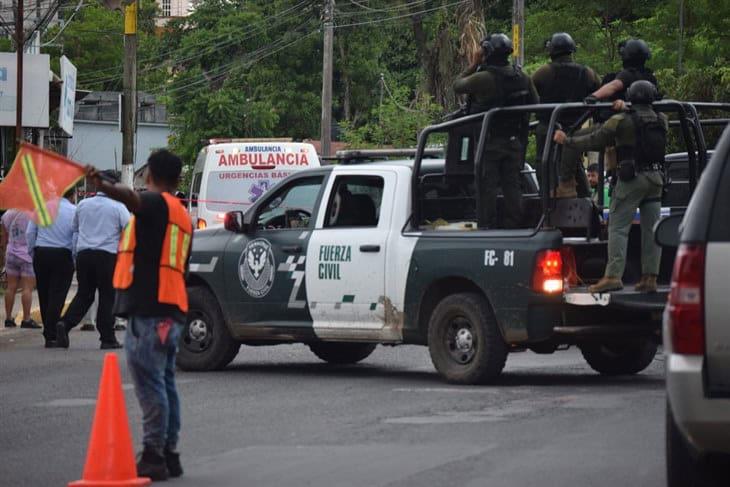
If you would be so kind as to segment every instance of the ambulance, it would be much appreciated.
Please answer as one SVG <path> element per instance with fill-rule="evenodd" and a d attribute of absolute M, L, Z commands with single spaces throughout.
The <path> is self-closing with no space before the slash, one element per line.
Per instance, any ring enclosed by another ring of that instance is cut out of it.
<path fill-rule="evenodd" d="M 320 161 L 313 145 L 308 143 L 293 142 L 289 139 L 213 139 L 200 151 L 194 166 L 189 195 L 188 207 L 196 229 L 201 229 L 222 226 L 225 213 L 231 211 L 245 211 L 270 189 L 286 177 L 301 170 L 319 167 Z"/>

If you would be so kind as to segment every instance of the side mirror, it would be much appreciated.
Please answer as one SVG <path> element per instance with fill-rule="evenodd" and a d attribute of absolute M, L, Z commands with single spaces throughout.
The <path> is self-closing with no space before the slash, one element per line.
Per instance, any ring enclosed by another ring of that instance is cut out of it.
<path fill-rule="evenodd" d="M 675 214 L 662 219 L 655 225 L 654 232 L 655 242 L 662 247 L 678 247 L 680 238 L 681 228 L 681 224 L 684 215 L 679 214 Z"/>
<path fill-rule="evenodd" d="M 245 233 L 245 229 L 243 212 L 239 211 L 232 211 L 226 213 L 224 217 L 224 228 L 228 231 L 236 233 Z"/>

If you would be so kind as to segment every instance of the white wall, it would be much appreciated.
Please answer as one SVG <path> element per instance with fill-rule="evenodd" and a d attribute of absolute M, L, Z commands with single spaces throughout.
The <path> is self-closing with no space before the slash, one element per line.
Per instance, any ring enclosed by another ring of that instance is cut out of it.
<path fill-rule="evenodd" d="M 80 120 L 76 119 L 74 123 L 74 133 L 68 144 L 68 158 L 83 164 L 91 164 L 100 169 L 115 169 L 115 159 L 116 161 L 116 169 L 121 169 L 122 159 L 122 135 L 116 122 L 104 122 Z M 136 154 L 134 168 L 137 169 L 144 164 L 152 150 L 167 147 L 170 131 L 168 125 L 158 124 L 138 124 Z"/>

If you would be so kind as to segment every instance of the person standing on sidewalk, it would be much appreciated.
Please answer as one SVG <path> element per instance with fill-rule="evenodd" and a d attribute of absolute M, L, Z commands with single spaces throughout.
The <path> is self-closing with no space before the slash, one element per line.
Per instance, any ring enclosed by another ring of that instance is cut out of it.
<path fill-rule="evenodd" d="M 78 232 L 76 266 L 78 290 L 66 312 L 57 325 L 57 347 L 69 348 L 69 331 L 77 325 L 94 301 L 97 289 L 99 293 L 99 304 L 96 319 L 97 329 L 100 335 L 101 349 L 115 349 L 123 347 L 115 338 L 113 309 L 115 293 L 112 283 L 117 250 L 121 233 L 130 219 L 129 213 L 124 205 L 108 197 L 101 191 L 97 191 L 95 196 L 82 200 L 78 205 L 73 224 L 74 231 Z M 103 171 L 104 177 L 116 181 L 115 174 L 111 171 Z"/>
<path fill-rule="evenodd" d="M 59 321 L 72 280 L 74 271 L 73 253 L 75 248 L 76 234 L 73 229 L 73 222 L 77 207 L 69 201 L 73 194 L 73 188 L 63 196 L 59 201 L 58 213 L 52 225 L 39 228 L 33 221 L 29 222 L 26 234 L 28 248 L 32 249 L 33 265 L 37 281 L 37 288 L 46 348 L 56 348 L 56 323 Z"/>
<path fill-rule="evenodd" d="M 22 290 L 21 298 L 22 312 L 21 328 L 40 329 L 41 327 L 31 317 L 32 294 L 35 287 L 35 274 L 26 239 L 26 230 L 31 218 L 24 212 L 16 209 L 9 209 L 2 217 L 3 235 L 0 241 L 0 246 L 5 249 L 5 268 L 7 280 L 7 286 L 5 294 L 5 308 L 6 314 L 5 327 L 16 327 L 13 311 L 17 291 L 20 286 Z"/>
<path fill-rule="evenodd" d="M 183 473 L 177 449 L 180 426 L 180 404 L 175 382 L 175 358 L 178 340 L 189 307 L 185 281 L 192 238 L 192 222 L 185 208 L 173 194 L 179 182 L 182 166 L 180 158 L 164 149 L 153 153 L 148 159 L 146 178 L 147 191 L 139 193 L 125 186 L 105 182 L 93 167 L 88 167 L 88 173 L 100 191 L 124 204 L 133 214 L 121 237 L 114 274 L 114 286 L 117 290 L 114 313 L 128 319 L 125 347 L 128 365 L 143 414 L 143 451 L 137 465 L 138 475 L 157 481 L 179 476 Z"/>

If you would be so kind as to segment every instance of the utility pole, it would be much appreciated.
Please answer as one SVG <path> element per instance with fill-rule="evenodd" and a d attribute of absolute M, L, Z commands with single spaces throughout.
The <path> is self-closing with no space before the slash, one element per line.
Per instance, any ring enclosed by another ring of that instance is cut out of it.
<path fill-rule="evenodd" d="M 135 150 L 135 137 L 137 125 L 137 14 L 138 2 L 134 1 L 124 6 L 124 55 L 123 74 L 122 119 L 122 183 L 130 187 L 133 187 Z"/>
<path fill-rule="evenodd" d="M 17 58 L 16 95 L 16 140 L 15 144 L 16 154 L 19 149 L 19 145 L 23 138 L 22 114 L 23 104 L 23 60 L 25 39 L 24 32 L 24 0 L 17 0 L 16 26 L 15 30 Z"/>
<path fill-rule="evenodd" d="M 332 106 L 332 88 L 333 66 L 333 20 L 335 0 L 324 0 L 324 14 L 323 18 L 324 32 L 323 63 L 322 98 L 321 135 L 321 156 L 329 156 L 331 149 L 331 128 Z"/>
<path fill-rule="evenodd" d="M 678 45 L 677 55 L 678 59 L 678 71 L 681 73 L 683 70 L 683 57 L 684 45 L 685 15 L 684 0 L 679 0 L 679 22 Z"/>
<path fill-rule="evenodd" d="M 524 32 L 525 28 L 524 7 L 524 0 L 513 0 L 513 44 L 514 50 L 513 55 L 517 64 L 521 66 L 524 64 Z"/>

